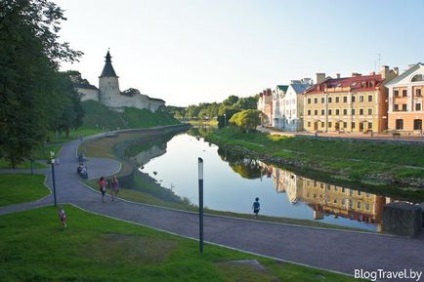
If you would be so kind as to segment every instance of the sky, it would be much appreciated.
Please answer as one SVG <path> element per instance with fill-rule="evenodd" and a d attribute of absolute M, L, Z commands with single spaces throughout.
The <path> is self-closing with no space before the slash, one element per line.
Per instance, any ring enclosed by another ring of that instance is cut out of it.
<path fill-rule="evenodd" d="M 231 95 L 246 97 L 255 95 L 268 88 L 274 89 L 278 85 L 289 84 L 291 80 L 316 77 L 316 73 L 323 73 L 334 78 L 338 72 L 343 78 L 355 72 L 365 74 L 379 71 L 381 65 L 399 68 L 400 72 L 406 70 L 409 65 L 424 61 L 424 28 L 423 24 L 424 0 L 405 1 L 397 0 L 189 0 L 51 0 L 64 10 L 66 21 L 62 21 L 59 42 L 69 42 L 72 49 L 85 52 L 78 64 L 61 63 L 61 70 L 77 70 L 92 84 L 98 87 L 98 78 L 104 66 L 106 52 L 110 50 L 113 66 L 119 78 L 120 90 L 135 88 L 145 95 L 165 100 L 166 105 L 177 106 L 197 105 L 201 103 L 221 102 Z"/>

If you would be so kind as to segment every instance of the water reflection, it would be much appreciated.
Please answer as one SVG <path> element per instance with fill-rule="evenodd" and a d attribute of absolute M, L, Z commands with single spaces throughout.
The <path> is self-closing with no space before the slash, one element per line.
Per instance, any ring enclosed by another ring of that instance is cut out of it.
<path fill-rule="evenodd" d="M 362 222 L 377 224 L 377 230 L 381 232 L 382 214 L 384 205 L 392 200 L 390 198 L 368 193 L 353 189 L 322 182 L 297 175 L 289 171 L 269 166 L 269 170 L 272 170 L 272 176 L 274 181 L 275 187 L 277 191 L 286 193 L 289 201 L 293 204 L 300 202 L 306 203 L 313 211 L 313 218 L 318 220 L 324 218 L 324 216 L 333 216 L 335 219 L 341 217 Z"/>
<path fill-rule="evenodd" d="M 163 186 L 171 189 L 179 196 L 190 200 L 193 204 L 197 204 L 197 157 L 203 157 L 204 165 L 205 206 L 211 209 L 241 213 L 251 213 L 251 203 L 255 197 L 259 197 L 261 201 L 261 214 L 280 217 L 288 217 L 300 219 L 313 219 L 337 225 L 362 228 L 373 231 L 380 231 L 383 207 L 386 203 L 391 202 L 390 198 L 364 192 L 354 189 L 335 185 L 318 181 L 297 175 L 292 172 L 273 166 L 251 158 L 231 153 L 203 140 L 186 134 L 181 134 L 174 137 L 169 141 L 165 140 L 165 145 L 160 145 L 156 142 L 149 148 L 132 156 L 138 163 L 144 165 L 142 171 L 154 178 Z"/>

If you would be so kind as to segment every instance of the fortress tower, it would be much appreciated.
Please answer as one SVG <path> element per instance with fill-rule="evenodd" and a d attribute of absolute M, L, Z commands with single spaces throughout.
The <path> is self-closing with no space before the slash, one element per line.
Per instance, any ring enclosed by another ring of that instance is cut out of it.
<path fill-rule="evenodd" d="M 97 101 L 111 109 L 118 112 L 123 112 L 127 108 L 147 109 L 153 112 L 157 112 L 160 108 L 165 106 L 165 101 L 161 99 L 151 98 L 149 96 L 142 94 L 136 89 L 131 89 L 121 92 L 119 86 L 119 78 L 116 74 L 112 65 L 110 52 L 108 50 L 106 57 L 105 65 L 101 74 L 99 77 L 99 87 L 98 89 L 94 86 L 88 83 L 75 85 L 75 89 L 81 94 L 81 101 L 92 100 Z"/>
<path fill-rule="evenodd" d="M 119 87 L 119 78 L 116 74 L 112 65 L 110 52 L 108 50 L 106 57 L 105 65 L 101 74 L 99 78 L 99 99 L 101 103 L 108 107 L 112 108 L 118 106 L 121 94 Z"/>

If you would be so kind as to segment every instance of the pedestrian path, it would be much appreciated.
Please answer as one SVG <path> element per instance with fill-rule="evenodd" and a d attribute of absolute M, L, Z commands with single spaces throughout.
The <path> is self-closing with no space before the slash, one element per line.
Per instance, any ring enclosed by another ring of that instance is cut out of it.
<path fill-rule="evenodd" d="M 352 275 L 358 270 L 376 271 L 380 269 L 387 271 L 411 270 L 424 272 L 424 235 L 413 239 L 372 233 L 326 229 L 265 222 L 252 218 L 252 220 L 210 215 L 204 215 L 204 243 L 211 243 L 285 261 L 297 263 Z M 131 222 L 187 237 L 197 239 L 199 232 L 199 218 L 197 213 L 179 211 L 137 203 L 130 202 L 120 199 L 113 203 L 110 197 L 103 204 L 99 192 L 82 184 L 76 170 L 78 164 L 76 151 L 81 141 L 77 140 L 64 145 L 59 155 L 61 160 L 59 164 L 55 166 L 55 177 L 57 202 L 73 204 L 87 211 Z M 120 162 L 108 159 L 90 158 L 87 163 L 89 178 L 97 179 L 101 176 L 110 176 L 120 171 Z M 53 193 L 47 197 L 38 201 L 4 207 L 0 207 L 0 215 L 53 204 Z M 45 169 L 40 172 L 47 174 L 47 185 L 52 190 L 52 174 L 51 169 Z"/>

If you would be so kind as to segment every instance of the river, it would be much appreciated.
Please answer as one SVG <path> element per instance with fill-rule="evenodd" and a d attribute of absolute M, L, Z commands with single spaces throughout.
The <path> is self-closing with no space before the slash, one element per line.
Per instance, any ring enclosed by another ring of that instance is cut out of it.
<path fill-rule="evenodd" d="M 353 189 L 334 185 L 299 176 L 294 173 L 268 164 L 234 155 L 222 150 L 217 146 L 204 141 L 201 137 L 195 137 L 186 133 L 182 133 L 164 141 L 165 144 L 157 144 L 149 148 L 152 152 L 151 159 L 142 165 L 140 170 L 158 181 L 162 186 L 173 190 L 175 194 L 183 198 L 187 198 L 191 203 L 198 205 L 198 158 L 203 158 L 203 170 L 204 206 L 214 210 L 248 214 L 252 214 L 252 203 L 257 196 L 260 200 L 261 207 L 260 215 L 300 219 L 315 220 L 340 226 L 353 227 L 377 232 L 381 231 L 381 221 L 383 206 L 392 200 L 386 197 L 363 192 Z M 146 151 L 140 154 L 146 155 Z"/>

